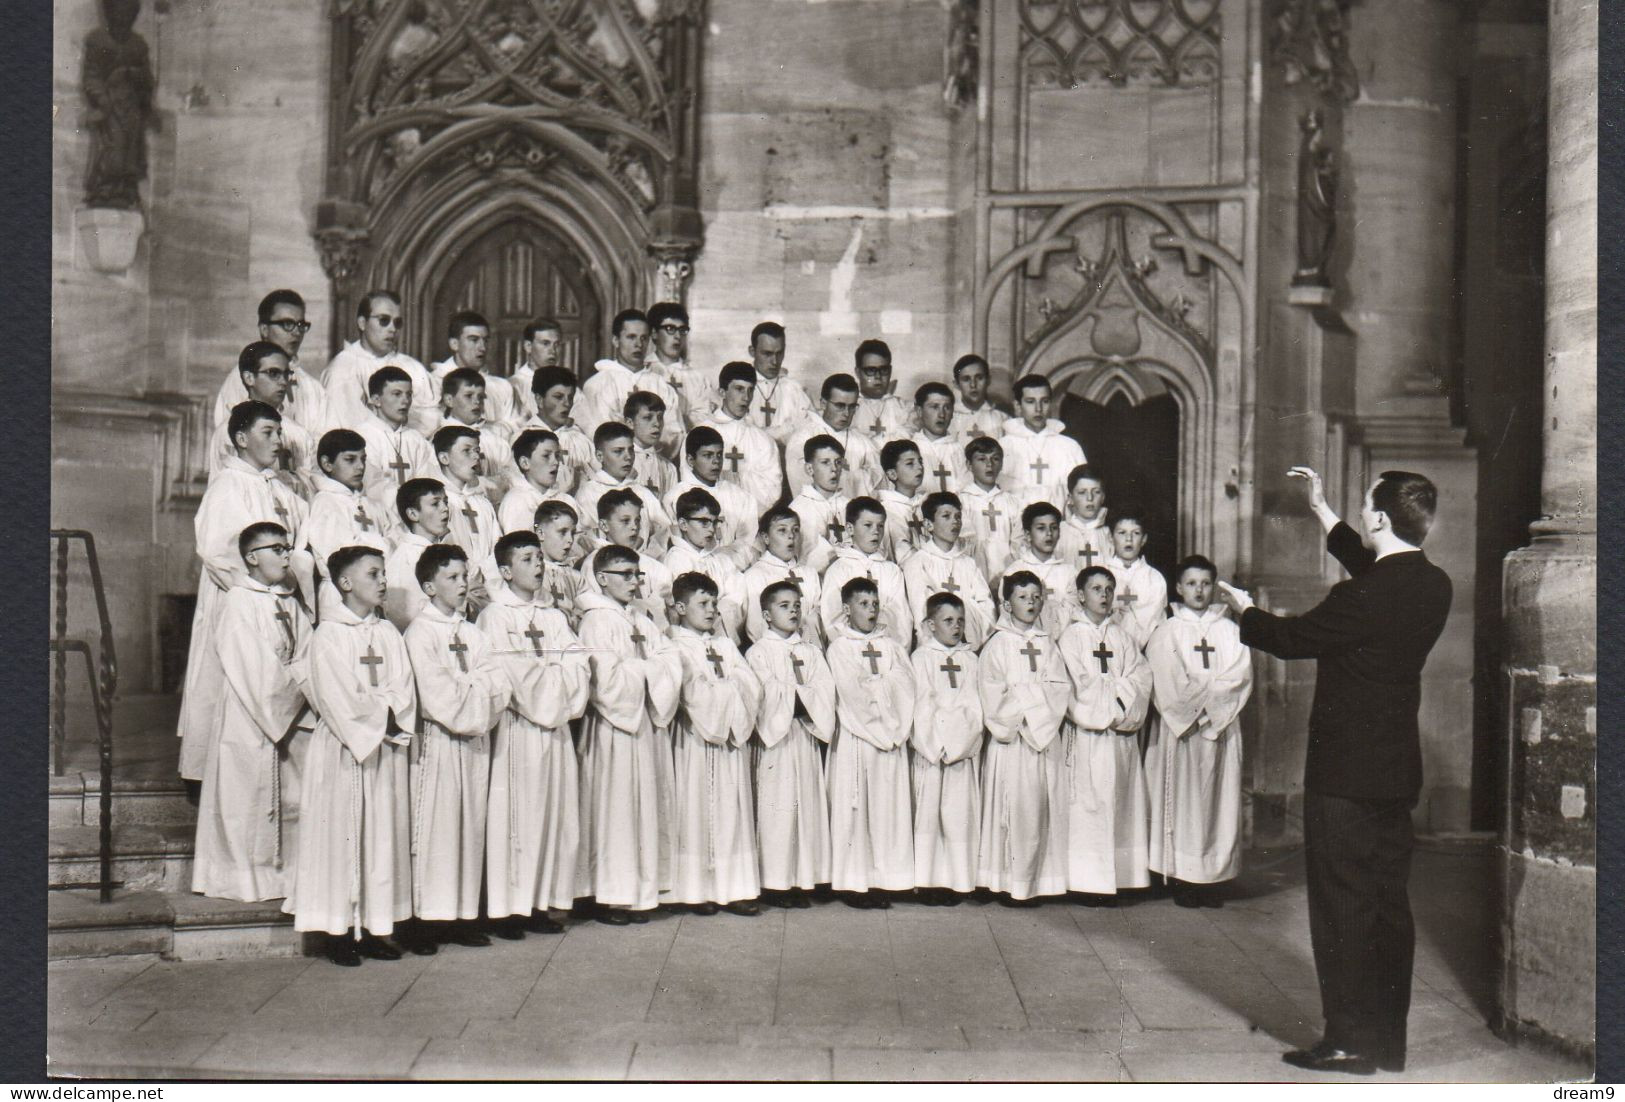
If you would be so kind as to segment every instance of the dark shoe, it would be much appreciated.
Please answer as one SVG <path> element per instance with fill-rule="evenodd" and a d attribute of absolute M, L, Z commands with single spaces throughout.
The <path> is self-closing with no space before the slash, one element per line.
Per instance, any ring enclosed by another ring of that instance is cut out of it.
<path fill-rule="evenodd" d="M 632 920 L 628 911 L 619 908 L 601 907 L 594 912 L 592 917 L 597 921 L 604 924 L 615 926 L 625 926 L 630 924 Z"/>
<path fill-rule="evenodd" d="M 491 945 L 491 940 L 489 936 L 469 926 L 459 922 L 450 925 L 442 934 L 442 940 L 447 943 L 467 947 L 487 947 Z"/>
<path fill-rule="evenodd" d="M 630 910 L 625 912 L 628 916 L 629 920 L 634 924 L 647 924 L 650 920 L 651 914 L 651 910 Z"/>
<path fill-rule="evenodd" d="M 400 950 L 368 932 L 358 941 L 352 942 L 356 951 L 360 956 L 370 959 L 389 961 L 401 960 L 402 954 Z"/>
<path fill-rule="evenodd" d="M 503 940 L 516 941 L 525 940 L 525 920 L 517 916 L 508 916 L 491 922 L 490 927 L 492 935 Z"/>
<path fill-rule="evenodd" d="M 997 902 L 1002 906 L 1014 908 L 1033 908 L 1042 905 L 1037 898 L 1017 899 L 1004 892 L 997 897 Z"/>
<path fill-rule="evenodd" d="M 562 934 L 566 931 L 564 925 L 550 917 L 545 911 L 534 911 L 531 916 L 523 921 L 523 927 L 527 932 L 550 935 Z"/>
<path fill-rule="evenodd" d="M 710 901 L 688 905 L 682 909 L 694 914 L 704 916 L 716 915 L 719 906 L 715 903 Z"/>
<path fill-rule="evenodd" d="M 1289 1051 L 1283 1054 L 1282 1060 L 1290 1065 L 1308 1070 L 1320 1072 L 1333 1072 L 1365 1076 L 1372 1075 L 1376 1069 L 1375 1061 L 1371 1057 L 1336 1048 L 1322 1040 L 1310 1049 Z"/>
<path fill-rule="evenodd" d="M 1082 906 L 1093 908 L 1116 908 L 1118 903 L 1116 896 L 1103 894 L 1089 893 L 1079 893 L 1079 901 Z"/>
<path fill-rule="evenodd" d="M 722 909 L 733 914 L 743 916 L 756 916 L 761 914 L 761 908 L 757 900 L 737 900 L 722 905 Z"/>
<path fill-rule="evenodd" d="M 846 905 L 855 909 L 874 909 L 875 904 L 870 896 L 865 893 L 843 893 L 842 900 Z"/>
<path fill-rule="evenodd" d="M 939 906 L 951 907 L 959 905 L 965 898 L 961 893 L 954 892 L 950 890 L 944 889 L 939 892 L 937 899 Z"/>
<path fill-rule="evenodd" d="M 789 895 L 790 906 L 796 909 L 809 909 L 812 904 L 811 900 L 806 892 L 800 889 L 793 889 Z"/>
<path fill-rule="evenodd" d="M 885 893 L 876 891 L 870 893 L 871 905 L 872 909 L 889 909 L 892 905 L 891 900 Z"/>
<path fill-rule="evenodd" d="M 1182 908 L 1197 909 L 1204 906 L 1204 901 L 1201 895 L 1195 892 L 1187 891 L 1179 891 L 1174 894 L 1173 899 L 1175 905 Z"/>
<path fill-rule="evenodd" d="M 1406 1056 L 1401 1053 L 1397 1055 L 1385 1055 L 1372 1058 L 1379 1071 L 1400 1073 L 1405 1071 L 1406 1065 Z"/>
<path fill-rule="evenodd" d="M 324 955 L 334 964 L 341 967 L 360 967 L 361 957 L 352 938 L 347 935 L 329 936 Z"/>

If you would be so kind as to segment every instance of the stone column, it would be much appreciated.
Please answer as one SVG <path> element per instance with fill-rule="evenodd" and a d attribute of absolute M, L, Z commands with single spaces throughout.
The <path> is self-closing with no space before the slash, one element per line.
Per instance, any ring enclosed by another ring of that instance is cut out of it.
<path fill-rule="evenodd" d="M 1509 777 L 1501 1005 L 1504 1024 L 1510 1029 L 1547 1036 L 1574 1048 L 1595 1049 L 1595 1013 L 1596 483 L 1598 0 L 1549 0 L 1549 159 L 1546 261 L 1545 404 L 1541 519 L 1531 526 L 1532 542 L 1505 559 L 1503 597 L 1507 638 Z"/>

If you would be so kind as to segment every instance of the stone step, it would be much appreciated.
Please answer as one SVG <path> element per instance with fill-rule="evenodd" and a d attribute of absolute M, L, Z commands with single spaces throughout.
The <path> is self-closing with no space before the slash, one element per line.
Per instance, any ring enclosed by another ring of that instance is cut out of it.
<path fill-rule="evenodd" d="M 188 797 L 185 783 L 177 776 L 162 778 L 124 777 L 115 774 L 113 785 L 112 818 L 114 826 L 129 825 L 196 824 L 196 807 Z M 49 828 L 99 825 L 101 786 L 99 772 L 78 772 L 50 778 Z"/>
<path fill-rule="evenodd" d="M 131 891 L 159 891 L 188 892 L 190 888 L 195 829 L 191 824 L 126 824 L 113 827 L 112 879 Z M 100 832 L 97 826 L 51 827 L 48 840 L 49 883 L 95 885 L 100 878 Z"/>
<path fill-rule="evenodd" d="M 94 890 L 75 889 L 48 893 L 48 945 L 50 959 L 89 958 L 130 955 L 155 955 L 178 960 L 250 959 L 297 956 L 303 953 L 303 938 L 293 930 L 291 916 L 281 913 L 281 900 L 247 903 L 203 898 L 187 891 L 147 891 L 119 889 L 110 903 L 102 904 Z"/>

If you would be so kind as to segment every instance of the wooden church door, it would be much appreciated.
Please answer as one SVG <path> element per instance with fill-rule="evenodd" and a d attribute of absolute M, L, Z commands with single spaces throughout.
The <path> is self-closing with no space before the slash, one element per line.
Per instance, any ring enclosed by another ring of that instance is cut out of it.
<path fill-rule="evenodd" d="M 1060 415 L 1068 433 L 1081 443 L 1089 465 L 1100 474 L 1106 487 L 1108 518 L 1129 509 L 1142 515 L 1149 537 L 1144 554 L 1147 560 L 1168 575 L 1181 556 L 1179 525 L 1179 407 L 1172 395 L 1154 395 L 1135 405 L 1121 392 L 1112 395 L 1104 406 L 1070 394 L 1063 400 Z"/>

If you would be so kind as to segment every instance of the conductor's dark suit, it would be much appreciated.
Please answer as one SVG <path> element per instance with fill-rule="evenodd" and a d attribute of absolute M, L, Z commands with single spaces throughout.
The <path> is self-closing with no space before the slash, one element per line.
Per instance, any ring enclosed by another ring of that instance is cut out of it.
<path fill-rule="evenodd" d="M 1403 1061 L 1415 942 L 1406 886 L 1413 844 L 1410 814 L 1422 787 L 1418 719 L 1423 667 L 1446 622 L 1453 593 L 1450 579 L 1418 549 L 1377 559 L 1348 525 L 1340 523 L 1328 534 L 1327 547 L 1352 577 L 1335 585 L 1320 605 L 1300 616 L 1282 617 L 1251 607 L 1240 618 L 1241 642 L 1283 659 L 1318 659 L 1305 771 L 1305 826 L 1311 935 L 1326 1022 L 1325 1040 L 1334 1047 L 1382 1059 Z"/>

